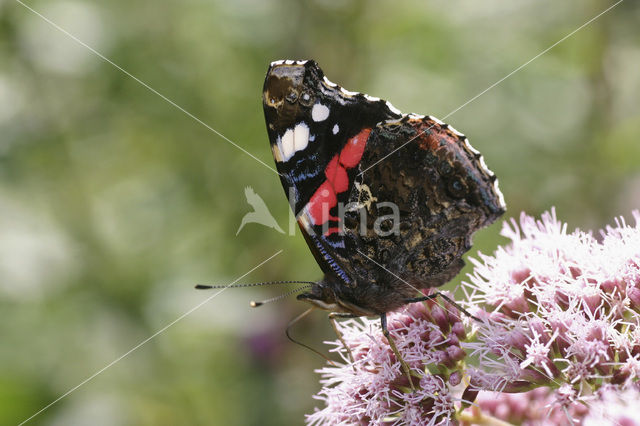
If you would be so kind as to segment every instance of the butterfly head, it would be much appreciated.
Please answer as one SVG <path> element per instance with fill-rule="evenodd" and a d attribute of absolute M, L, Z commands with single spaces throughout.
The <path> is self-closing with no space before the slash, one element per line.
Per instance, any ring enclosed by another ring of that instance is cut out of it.
<path fill-rule="evenodd" d="M 347 300 L 347 296 L 336 290 L 337 281 L 327 276 L 322 280 L 313 284 L 310 292 L 298 295 L 296 299 L 309 303 L 318 308 L 332 312 L 341 313 L 346 313 L 358 316 L 373 316 L 381 313 L 376 310 L 364 308 Z"/>

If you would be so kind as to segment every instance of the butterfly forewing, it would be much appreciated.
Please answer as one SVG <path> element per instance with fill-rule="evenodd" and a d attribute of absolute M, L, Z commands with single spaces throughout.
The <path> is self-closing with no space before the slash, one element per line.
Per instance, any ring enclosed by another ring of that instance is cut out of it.
<path fill-rule="evenodd" d="M 326 269 L 322 262 L 337 262 L 335 254 L 346 258 L 346 248 L 341 229 L 342 225 L 338 210 L 340 205 L 346 205 L 371 131 L 379 122 L 400 117 L 384 101 L 368 99 L 362 94 L 348 92 L 326 79 L 321 69 L 312 61 L 280 61 L 271 64 L 265 80 L 263 95 L 263 103 L 271 147 L 282 184 L 290 200 L 298 221 L 312 249 L 321 251 L 313 253 L 322 258 L 321 265 Z"/>

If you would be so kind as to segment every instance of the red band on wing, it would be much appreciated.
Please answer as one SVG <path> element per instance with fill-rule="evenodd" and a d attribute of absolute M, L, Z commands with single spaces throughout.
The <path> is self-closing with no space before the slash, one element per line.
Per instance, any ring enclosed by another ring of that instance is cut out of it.
<path fill-rule="evenodd" d="M 312 196 L 307 206 L 308 212 L 311 220 L 314 225 L 321 225 L 330 219 L 330 215 L 329 212 L 332 207 L 336 206 L 337 202 L 337 198 L 330 181 L 325 181 L 316 191 Z"/>
<path fill-rule="evenodd" d="M 334 189 L 336 193 L 340 193 L 346 191 L 349 183 L 346 169 L 342 165 L 338 163 L 338 155 L 335 155 L 326 168 L 325 175 L 328 181 L 331 182 Z"/>
<path fill-rule="evenodd" d="M 340 154 L 340 162 L 344 167 L 348 169 L 356 167 L 360 161 L 364 151 L 371 129 L 365 129 L 353 137 L 350 138 Z"/>
<path fill-rule="evenodd" d="M 331 159 L 325 170 L 326 181 L 322 183 L 312 196 L 306 207 L 312 223 L 315 225 L 321 225 L 325 223 L 329 220 L 339 221 L 340 219 L 330 215 L 329 211 L 337 205 L 337 194 L 347 191 L 349 184 L 349 180 L 347 170 L 356 167 L 359 163 L 362 157 L 371 129 L 367 128 L 362 130 L 356 135 L 349 139 L 343 149 Z M 325 235 L 329 235 L 340 230 L 332 227 L 328 229 Z"/>

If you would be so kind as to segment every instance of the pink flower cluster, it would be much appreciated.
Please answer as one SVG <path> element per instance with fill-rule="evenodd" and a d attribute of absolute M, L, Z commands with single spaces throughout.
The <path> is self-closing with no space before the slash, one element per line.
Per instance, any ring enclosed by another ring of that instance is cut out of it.
<path fill-rule="evenodd" d="M 550 388 L 543 387 L 522 393 L 481 392 L 472 407 L 467 410 L 469 419 L 496 419 L 504 420 L 514 425 L 533 426 L 551 426 L 569 424 L 588 426 L 601 426 L 605 425 L 626 426 L 640 426 L 640 410 L 636 409 L 640 398 L 640 389 L 636 386 L 631 386 L 621 389 L 617 386 L 605 385 L 590 398 L 589 403 L 575 402 L 565 405 L 557 404 L 557 391 Z M 463 424 L 473 424 L 463 420 Z"/>
<path fill-rule="evenodd" d="M 493 256 L 480 256 L 480 260 L 472 260 L 475 266 L 467 287 L 470 292 L 464 304 L 484 321 L 471 324 L 475 338 L 463 346 L 480 360 L 481 370 L 470 372 L 471 383 L 480 388 L 512 392 L 527 390 L 542 385 L 564 390 L 563 401 L 568 403 L 589 397 L 604 383 L 626 386 L 636 380 L 640 374 L 640 234 L 640 214 L 635 212 L 636 226 L 632 227 L 619 220 L 616 227 L 608 227 L 597 240 L 593 235 L 577 230 L 568 234 L 566 225 L 558 221 L 553 210 L 538 221 L 523 214 L 519 225 L 514 221 L 504 226 L 502 234 L 513 241 L 508 247 L 499 247 Z"/>
<path fill-rule="evenodd" d="M 640 394 L 638 387 L 640 372 L 640 213 L 634 212 L 635 226 L 628 225 L 621 219 L 597 236 L 580 231 L 569 232 L 552 211 L 537 220 L 523 214 L 519 222 L 505 223 L 501 234 L 512 240 L 508 246 L 498 248 L 492 256 L 480 255 L 464 288 L 466 297 L 458 302 L 474 314 L 474 319 L 463 316 L 452 306 L 443 301 L 412 304 L 397 312 L 388 314 L 390 331 L 405 362 L 410 366 L 415 389 L 411 389 L 399 363 L 382 334 L 378 320 L 361 319 L 342 321 L 337 328 L 343 338 L 331 344 L 342 357 L 343 363 L 321 369 L 323 389 L 315 396 L 325 407 L 306 417 L 309 425 L 360 424 L 394 425 L 465 424 L 504 424 L 507 420 L 519 424 L 640 424 L 640 420 L 625 412 L 616 413 L 612 408 L 630 407 Z"/>
<path fill-rule="evenodd" d="M 379 320 L 363 319 L 342 321 L 338 325 L 338 330 L 348 347 L 344 348 L 340 340 L 331 343 L 343 359 L 344 363 L 334 366 L 327 366 L 320 370 L 323 388 L 315 398 L 324 402 L 325 407 L 306 417 L 309 425 L 334 424 L 365 425 L 414 425 L 445 424 L 451 421 L 460 399 L 456 397 L 463 377 L 462 361 L 466 356 L 459 343 L 467 337 L 457 309 L 447 304 L 442 307 L 431 301 L 406 306 L 403 310 L 389 314 L 388 328 L 405 362 L 409 365 L 416 390 L 412 392 L 408 380 L 382 332 Z"/>
<path fill-rule="evenodd" d="M 638 401 L 640 401 L 640 391 L 637 386 L 632 386 L 621 390 L 614 386 L 605 386 L 598 393 L 598 397 L 589 406 L 589 410 L 585 417 L 581 421 L 584 426 L 599 426 L 604 425 L 627 426 L 636 426 L 640 425 L 640 412 L 638 409 Z"/>
<path fill-rule="evenodd" d="M 556 403 L 555 394 L 550 388 L 541 387 L 527 392 L 517 393 L 480 392 L 473 406 L 468 409 L 471 413 L 473 419 L 488 415 L 508 422 L 514 425 L 533 426 L 549 426 L 576 423 L 588 413 L 588 407 L 580 403 L 573 403 L 568 406 L 561 406 Z"/>

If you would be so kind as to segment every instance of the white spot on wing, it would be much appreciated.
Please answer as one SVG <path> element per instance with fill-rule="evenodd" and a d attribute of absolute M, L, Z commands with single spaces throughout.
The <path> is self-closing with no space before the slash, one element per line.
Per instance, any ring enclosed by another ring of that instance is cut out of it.
<path fill-rule="evenodd" d="M 294 149 L 295 147 L 294 153 L 303 150 L 307 147 L 309 140 L 309 128 L 305 123 L 300 123 L 295 126 L 294 131 Z"/>
<path fill-rule="evenodd" d="M 286 61 L 282 60 L 279 60 L 271 62 L 270 66 L 274 66 L 283 64 Z"/>
<path fill-rule="evenodd" d="M 315 137 L 309 135 L 309 127 L 304 123 L 299 123 L 292 129 L 287 129 L 283 135 L 277 140 L 277 146 L 273 147 L 273 151 L 276 161 L 281 162 L 285 162 L 289 160 L 294 156 L 296 152 L 303 150 L 308 146 L 309 141 L 313 141 Z"/>
<path fill-rule="evenodd" d="M 330 112 L 328 107 L 322 104 L 318 103 L 315 103 L 313 107 L 311 112 L 312 118 L 315 122 L 325 121 L 328 117 Z"/>
<path fill-rule="evenodd" d="M 380 98 L 368 95 L 369 94 L 364 94 L 364 97 L 368 100 L 374 102 L 380 101 Z"/>
<path fill-rule="evenodd" d="M 283 161 L 288 161 L 292 157 L 295 152 L 295 145 L 294 133 L 293 129 L 288 129 L 281 138 L 280 142 L 278 144 L 282 154 Z"/>
<path fill-rule="evenodd" d="M 284 64 L 285 63 L 287 65 L 291 65 L 295 64 L 295 61 L 293 60 L 285 60 Z"/>
<path fill-rule="evenodd" d="M 332 132 L 334 135 L 338 133 L 339 132 L 339 128 L 338 124 L 335 124 L 332 129 Z"/>

